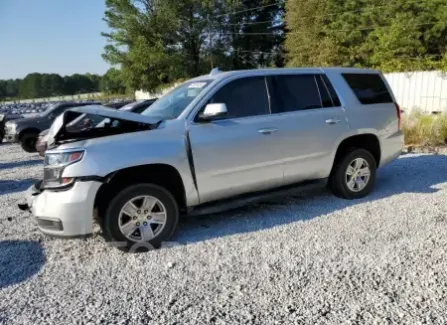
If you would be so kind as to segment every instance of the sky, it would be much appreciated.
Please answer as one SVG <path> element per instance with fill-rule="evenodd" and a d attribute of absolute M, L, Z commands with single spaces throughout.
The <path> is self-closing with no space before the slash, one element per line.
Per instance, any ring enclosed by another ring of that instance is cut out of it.
<path fill-rule="evenodd" d="M 57 73 L 63 76 L 78 73 L 87 73 L 104 74 L 110 66 L 101 57 L 106 42 L 100 33 L 108 30 L 107 25 L 103 20 L 105 7 L 104 0 L 0 0 L 0 79 L 23 78 L 29 73 L 37 72 L 42 73 Z"/>

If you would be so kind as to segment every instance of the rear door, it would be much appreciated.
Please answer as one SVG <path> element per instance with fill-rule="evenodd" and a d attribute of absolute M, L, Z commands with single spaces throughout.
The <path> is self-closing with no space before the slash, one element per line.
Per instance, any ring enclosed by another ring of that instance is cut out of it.
<path fill-rule="evenodd" d="M 333 161 L 333 155 L 336 145 L 348 130 L 348 125 L 343 108 L 331 84 L 324 74 L 296 74 L 294 75 L 275 75 L 267 78 L 268 89 L 271 97 L 272 123 L 279 126 L 278 136 L 283 152 L 283 163 L 284 183 L 288 184 L 313 179 L 325 178 L 329 176 Z"/>
<path fill-rule="evenodd" d="M 264 77 L 245 77 L 231 81 L 220 88 L 207 103 L 225 103 L 229 112 L 225 118 L 207 123 L 191 122 L 189 126 L 189 135 L 197 182 L 201 203 L 249 192 L 255 192 L 282 185 L 282 151 L 278 136 L 279 132 L 278 127 L 272 122 L 269 107 L 268 96 Z"/>

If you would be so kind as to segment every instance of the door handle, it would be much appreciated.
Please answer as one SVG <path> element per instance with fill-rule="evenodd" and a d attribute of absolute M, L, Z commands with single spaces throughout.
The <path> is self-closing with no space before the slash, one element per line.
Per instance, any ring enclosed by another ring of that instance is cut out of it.
<path fill-rule="evenodd" d="M 259 129 L 258 132 L 264 135 L 269 135 L 273 133 L 278 131 L 278 129 L 276 128 L 266 128 L 264 129 Z"/>
<path fill-rule="evenodd" d="M 342 121 L 343 120 L 335 119 L 328 119 L 327 121 L 326 119 L 326 124 L 328 124 L 333 125 L 338 123 Z"/>

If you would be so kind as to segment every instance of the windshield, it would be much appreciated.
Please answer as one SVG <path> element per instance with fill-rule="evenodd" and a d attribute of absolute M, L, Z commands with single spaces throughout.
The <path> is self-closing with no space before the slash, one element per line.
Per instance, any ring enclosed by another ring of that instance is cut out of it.
<path fill-rule="evenodd" d="M 132 110 L 133 107 L 139 103 L 138 101 L 136 102 L 132 102 L 118 109 L 124 111 L 128 111 Z"/>
<path fill-rule="evenodd" d="M 203 90 L 212 80 L 204 80 L 202 81 L 195 81 L 187 82 L 179 86 L 168 93 L 155 102 L 155 103 L 145 110 L 142 114 L 143 115 L 156 117 L 162 119 L 176 119 L 183 111 Z"/>

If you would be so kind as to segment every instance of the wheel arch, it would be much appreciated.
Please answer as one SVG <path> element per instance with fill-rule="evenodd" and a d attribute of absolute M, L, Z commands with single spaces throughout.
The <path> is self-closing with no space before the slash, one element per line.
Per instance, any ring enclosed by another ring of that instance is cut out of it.
<path fill-rule="evenodd" d="M 19 132 L 19 140 L 21 140 L 25 134 L 30 133 L 36 133 L 38 135 L 41 131 L 38 129 L 34 127 L 28 127 L 24 129 Z"/>
<path fill-rule="evenodd" d="M 341 141 L 337 147 L 334 158 L 333 165 L 348 151 L 352 148 L 357 148 L 364 149 L 370 152 L 374 158 L 376 162 L 377 167 L 380 167 L 380 162 L 382 157 L 381 146 L 379 138 L 376 134 L 370 133 L 365 133 L 361 134 L 356 134 L 345 138 Z"/>
<path fill-rule="evenodd" d="M 179 207 L 181 213 L 186 211 L 187 202 L 185 185 L 180 173 L 176 168 L 171 165 L 163 163 L 154 163 L 124 168 L 113 172 L 104 177 L 105 181 L 101 186 L 96 194 L 94 206 L 97 209 L 98 217 L 102 217 L 109 201 L 125 187 L 140 183 L 151 183 L 162 187 L 169 191 L 175 198 Z"/>

